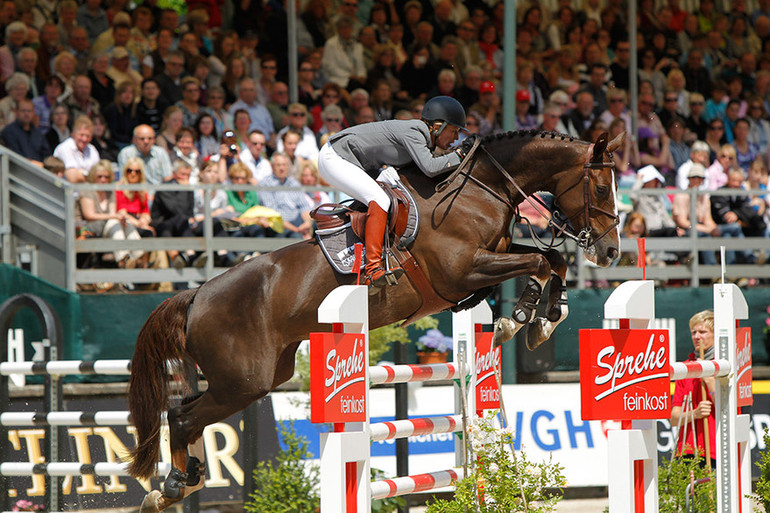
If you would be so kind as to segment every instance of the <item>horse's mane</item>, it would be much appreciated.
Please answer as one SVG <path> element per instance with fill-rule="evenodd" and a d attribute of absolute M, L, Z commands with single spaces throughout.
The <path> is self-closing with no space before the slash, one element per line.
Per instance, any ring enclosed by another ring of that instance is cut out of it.
<path fill-rule="evenodd" d="M 538 137 L 542 139 L 558 139 L 563 141 L 576 142 L 584 142 L 585 144 L 589 144 L 588 142 L 578 139 L 571 135 L 558 132 L 548 131 L 536 129 L 531 129 L 529 130 L 520 130 L 497 133 L 488 135 L 482 138 L 481 142 L 486 144 L 505 139 L 520 138 L 528 138 L 533 139 Z"/>

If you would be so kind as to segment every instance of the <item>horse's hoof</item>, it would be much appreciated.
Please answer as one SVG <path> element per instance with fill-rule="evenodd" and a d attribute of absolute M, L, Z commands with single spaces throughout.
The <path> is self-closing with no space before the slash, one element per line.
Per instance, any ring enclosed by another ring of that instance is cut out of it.
<path fill-rule="evenodd" d="M 513 338 L 517 331 L 515 323 L 510 318 L 502 317 L 495 322 L 493 341 L 494 347 L 499 347 L 505 342 Z"/>
<path fill-rule="evenodd" d="M 553 331 L 553 328 L 551 322 L 544 318 L 538 317 L 529 325 L 527 333 L 526 342 L 527 348 L 531 351 L 535 350 L 540 345 L 548 339 Z"/>
<path fill-rule="evenodd" d="M 158 507 L 158 502 L 162 496 L 160 490 L 151 490 L 145 497 L 140 507 L 139 513 L 157 513 L 161 510 Z"/>

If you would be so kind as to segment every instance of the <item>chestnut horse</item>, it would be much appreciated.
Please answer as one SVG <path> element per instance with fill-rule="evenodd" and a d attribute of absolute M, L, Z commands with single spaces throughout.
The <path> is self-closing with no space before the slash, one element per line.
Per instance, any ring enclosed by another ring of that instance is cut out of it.
<path fill-rule="evenodd" d="M 317 322 L 317 308 L 329 292 L 339 285 L 354 283 L 355 276 L 335 273 L 315 241 L 304 241 L 244 262 L 195 289 L 181 292 L 163 303 L 150 316 L 138 335 L 130 379 L 129 406 L 138 439 L 128 471 L 137 479 L 152 476 L 158 462 L 162 411 L 169 409 L 167 361 L 172 361 L 188 373 L 196 362 L 209 383 L 206 391 L 168 410 L 172 467 L 161 491 L 153 490 L 144 500 L 141 512 L 158 512 L 204 486 L 202 435 L 204 428 L 243 409 L 292 377 L 296 349 L 310 332 L 324 330 Z M 576 239 L 590 261 L 605 268 L 620 254 L 612 151 L 621 146 L 624 134 L 609 142 L 605 132 L 594 145 L 559 134 L 532 131 L 520 131 L 485 138 L 469 157 L 469 164 L 450 176 L 429 178 L 416 168 L 400 170 L 400 178 L 415 198 L 422 219 L 420 231 L 410 250 L 439 296 L 455 304 L 470 298 L 480 301 L 494 285 L 524 274 L 531 278 L 510 319 L 498 320 L 496 337 L 500 343 L 530 322 L 528 346 L 533 347 L 549 337 L 556 325 L 566 317 L 565 260 L 558 251 L 513 244 L 511 229 L 517 205 L 539 191 L 551 192 L 565 222 L 554 229 Z M 370 297 L 370 325 L 372 329 L 408 318 L 422 307 L 422 297 L 405 276 L 394 286 L 387 287 Z M 549 278 L 551 282 L 545 318 L 535 318 L 535 307 Z"/>

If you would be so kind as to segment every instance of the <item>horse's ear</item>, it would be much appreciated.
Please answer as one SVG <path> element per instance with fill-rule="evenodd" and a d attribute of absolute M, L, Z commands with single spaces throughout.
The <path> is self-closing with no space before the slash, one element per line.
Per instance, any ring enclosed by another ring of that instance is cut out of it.
<path fill-rule="evenodd" d="M 611 141 L 608 144 L 607 150 L 610 152 L 614 152 L 615 151 L 623 146 L 625 142 L 625 138 L 627 137 L 627 133 L 624 131 L 617 136 Z"/>
<path fill-rule="evenodd" d="M 607 149 L 608 139 L 608 132 L 602 132 L 597 138 L 594 144 L 594 148 L 592 158 L 592 162 L 601 162 L 603 159 L 603 155 Z"/>

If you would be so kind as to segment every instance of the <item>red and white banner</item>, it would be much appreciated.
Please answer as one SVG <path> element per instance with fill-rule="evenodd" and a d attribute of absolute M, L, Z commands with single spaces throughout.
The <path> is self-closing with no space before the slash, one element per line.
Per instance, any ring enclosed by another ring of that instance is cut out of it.
<path fill-rule="evenodd" d="M 737 346 L 737 378 L 736 382 L 737 390 L 737 405 L 740 407 L 753 405 L 752 383 L 752 352 L 751 329 L 748 327 L 739 327 L 736 332 Z"/>
<path fill-rule="evenodd" d="M 311 419 L 312 423 L 337 422 L 360 422 L 366 420 L 366 396 L 367 386 L 365 369 L 366 365 L 365 334 L 331 333 L 311 333 L 310 338 L 311 387 Z"/>
<path fill-rule="evenodd" d="M 475 344 L 476 384 L 476 410 L 479 411 L 489 409 L 499 409 L 500 405 L 499 391 L 497 381 L 495 375 L 495 369 L 500 369 L 501 361 L 501 347 L 493 348 L 493 333 L 476 332 Z"/>
<path fill-rule="evenodd" d="M 671 416 L 668 330 L 615 329 L 611 330 L 597 329 L 584 329 L 579 332 L 581 411 L 583 420 L 667 419 Z"/>

